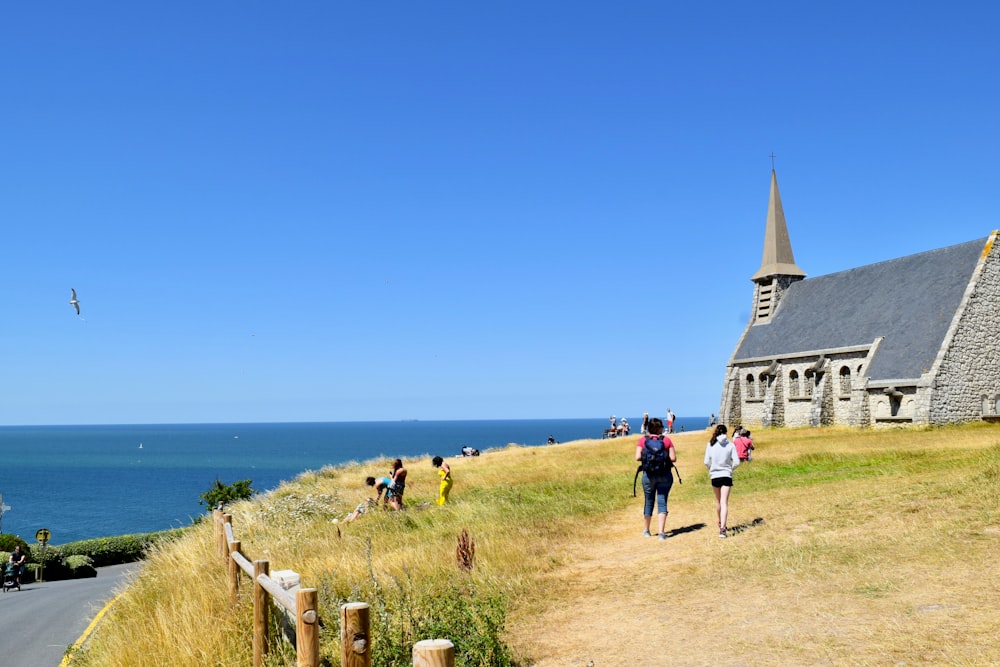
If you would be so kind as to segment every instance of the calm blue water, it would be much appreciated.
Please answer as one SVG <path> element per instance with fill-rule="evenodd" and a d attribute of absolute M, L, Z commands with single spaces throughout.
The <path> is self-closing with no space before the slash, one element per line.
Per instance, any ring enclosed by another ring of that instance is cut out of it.
<path fill-rule="evenodd" d="M 599 437 L 608 423 L 607 419 L 574 419 L 566 420 L 434 421 L 388 422 L 0 427 L 0 450 L 4 453 L 0 472 L 0 494 L 11 509 L 2 514 L 2 532 L 17 534 L 31 543 L 37 530 L 43 527 L 51 531 L 51 543 L 58 544 L 95 537 L 161 530 L 190 524 L 192 518 L 206 510 L 197 501 L 217 477 L 225 483 L 250 478 L 258 491 L 270 490 L 304 471 L 354 460 L 361 461 L 379 457 L 405 457 L 426 454 L 456 457 L 464 444 L 483 450 L 512 443 L 542 446 L 550 434 L 560 442 Z M 677 419 L 688 430 L 705 428 L 707 418 Z M 642 419 L 630 420 L 636 434 Z"/>

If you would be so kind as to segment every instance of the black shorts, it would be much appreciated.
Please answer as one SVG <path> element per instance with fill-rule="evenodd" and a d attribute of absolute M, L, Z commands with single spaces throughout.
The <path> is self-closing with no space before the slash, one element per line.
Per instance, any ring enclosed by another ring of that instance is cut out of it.
<path fill-rule="evenodd" d="M 732 487 L 733 485 L 733 479 L 730 477 L 722 477 L 718 478 L 713 478 L 711 481 L 713 487 L 720 488 L 725 486 Z"/>

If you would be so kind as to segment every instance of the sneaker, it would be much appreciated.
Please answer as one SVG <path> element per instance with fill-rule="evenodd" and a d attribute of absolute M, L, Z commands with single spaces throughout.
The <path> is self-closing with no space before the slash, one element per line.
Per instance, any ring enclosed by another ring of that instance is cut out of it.
<path fill-rule="evenodd" d="M 659 541 L 663 541 L 667 540 L 669 534 L 665 533 L 661 533 L 659 534 L 658 535 L 658 539 Z"/>
<path fill-rule="evenodd" d="M 719 538 L 727 538 L 727 534 L 725 529 L 720 529 L 719 536 Z"/>
<path fill-rule="evenodd" d="M 649 530 L 644 530 L 642 534 L 643 537 L 651 537 L 651 534 Z"/>

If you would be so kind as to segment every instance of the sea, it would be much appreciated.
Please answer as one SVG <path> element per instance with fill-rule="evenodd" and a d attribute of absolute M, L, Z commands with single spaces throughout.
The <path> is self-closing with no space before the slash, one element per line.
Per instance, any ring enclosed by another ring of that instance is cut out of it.
<path fill-rule="evenodd" d="M 0 426 L 0 505 L 0 532 L 16 534 L 32 544 L 40 528 L 50 531 L 49 543 L 55 545 L 91 538 L 156 531 L 188 525 L 208 509 L 199 504 L 200 497 L 217 479 L 227 484 L 244 479 L 252 479 L 252 487 L 259 492 L 273 489 L 303 472 L 353 461 L 364 461 L 383 457 L 458 456 L 464 444 L 484 452 L 511 444 L 543 447 L 550 436 L 558 442 L 600 437 L 610 422 L 596 419 L 427 421 L 292 423 L 45 426 Z M 677 418 L 676 430 L 705 429 L 707 417 Z M 628 419 L 637 434 L 642 417 Z"/>

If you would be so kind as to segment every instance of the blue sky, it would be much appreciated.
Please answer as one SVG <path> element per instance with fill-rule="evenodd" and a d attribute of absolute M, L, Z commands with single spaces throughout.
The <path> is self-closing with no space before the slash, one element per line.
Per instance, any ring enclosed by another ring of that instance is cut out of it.
<path fill-rule="evenodd" d="M 0 424 L 48 424 L 596 417 L 651 414 L 705 415 L 718 409 L 725 364 L 749 316 L 753 275 L 760 263 L 772 151 L 797 264 L 813 276 L 986 236 L 1000 225 L 1000 44 L 996 3 L 819 3 L 515 2 L 251 3 L 14 2 L 0 10 L 0 295 L 3 305 Z M 82 318 L 67 304 L 72 287 L 79 293 Z"/>

